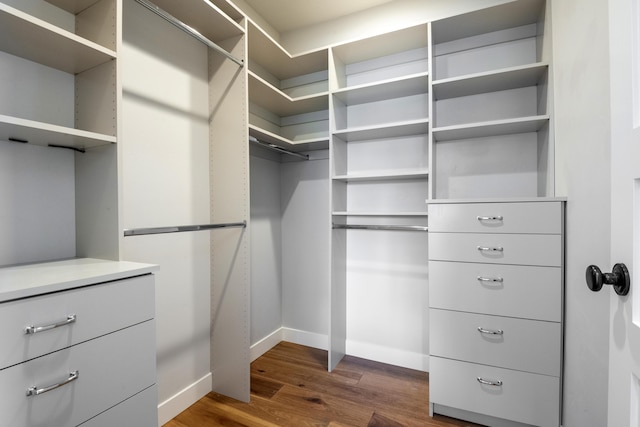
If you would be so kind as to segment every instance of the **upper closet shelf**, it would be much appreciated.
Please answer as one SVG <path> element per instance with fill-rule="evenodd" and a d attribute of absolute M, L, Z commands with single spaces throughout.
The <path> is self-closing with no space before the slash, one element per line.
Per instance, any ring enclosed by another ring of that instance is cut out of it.
<path fill-rule="evenodd" d="M 4 4 L 0 3 L 0 50 L 71 74 L 77 74 L 113 59 L 117 56 L 114 51 L 39 19 Z"/>
<path fill-rule="evenodd" d="M 382 171 L 366 172 L 350 173 L 346 175 L 335 175 L 332 179 L 339 181 L 349 182 L 366 181 L 364 182 L 373 181 L 405 180 L 408 179 L 418 179 L 427 178 L 429 174 L 428 170 L 424 169 L 418 170 L 392 170 Z"/>
<path fill-rule="evenodd" d="M 328 92 L 312 95 L 292 98 L 263 79 L 251 71 L 249 71 L 249 90 L 251 101 L 277 115 L 282 117 L 301 114 L 328 109 Z"/>
<path fill-rule="evenodd" d="M 328 148 L 328 137 L 320 138 L 303 139 L 295 140 L 288 139 L 274 133 L 253 125 L 249 123 L 249 134 L 262 141 L 273 144 L 295 151 L 317 150 Z"/>
<path fill-rule="evenodd" d="M 28 143 L 45 146 L 54 145 L 72 148 L 81 149 L 89 148 L 116 143 L 116 137 L 102 134 L 28 120 L 2 115 L 0 115 L 0 140 Z"/>
<path fill-rule="evenodd" d="M 425 119 L 402 122 L 390 124 L 362 127 L 357 127 L 340 130 L 335 131 L 333 134 L 346 142 L 378 139 L 394 137 L 401 137 L 415 135 L 427 134 L 429 121 L 426 117 Z"/>
<path fill-rule="evenodd" d="M 335 91 L 333 94 L 345 104 L 350 105 L 374 102 L 387 99 L 397 98 L 428 93 L 428 73 L 424 72 L 369 84 L 365 84 L 346 88 Z"/>
<path fill-rule="evenodd" d="M 185 24 L 193 28 L 203 36 L 212 41 L 219 42 L 235 36 L 239 36 L 244 34 L 244 28 L 228 16 L 214 4 L 207 0 L 183 0 L 179 1 L 171 0 L 154 0 L 151 2 Z"/>
<path fill-rule="evenodd" d="M 328 54 L 326 50 L 322 50 L 299 56 L 292 56 L 275 40 L 254 24 L 250 22 L 248 33 L 248 55 L 252 63 L 257 64 L 277 79 L 281 81 L 305 75 L 328 70 Z"/>
<path fill-rule="evenodd" d="M 532 132 L 536 132 L 549 122 L 549 115 L 538 116 L 500 120 L 441 127 L 432 129 L 434 141 L 444 141 L 466 139 L 505 135 Z"/>
<path fill-rule="evenodd" d="M 88 8 L 97 2 L 99 0 L 44 0 L 49 3 L 54 5 L 74 15 Z"/>
<path fill-rule="evenodd" d="M 481 34 L 537 23 L 543 10 L 544 0 L 519 0 L 480 10 L 439 20 L 432 23 L 432 34 L 433 44 L 438 44 Z"/>
<path fill-rule="evenodd" d="M 533 64 L 502 69 L 499 70 L 433 81 L 432 86 L 434 97 L 437 100 L 445 99 L 511 89 L 534 86 L 540 83 L 542 79 L 546 76 L 548 64 L 544 63 L 537 63 Z"/>

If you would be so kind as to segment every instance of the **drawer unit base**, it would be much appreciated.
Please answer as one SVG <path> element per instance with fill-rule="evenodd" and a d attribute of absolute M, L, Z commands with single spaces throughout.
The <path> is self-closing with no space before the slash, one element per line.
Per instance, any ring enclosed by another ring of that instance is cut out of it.
<path fill-rule="evenodd" d="M 482 365 L 435 357 L 430 357 L 430 403 L 457 408 L 463 408 L 467 411 L 543 427 L 558 427 L 560 423 L 560 378 Z M 501 385 L 485 384 L 499 381 Z M 479 378 L 486 383 L 480 383 Z"/>
<path fill-rule="evenodd" d="M 438 414 L 453 418 L 467 421 L 482 425 L 497 427 L 536 427 L 530 424 L 526 424 L 485 415 L 437 404 L 430 404 L 430 415 Z"/>

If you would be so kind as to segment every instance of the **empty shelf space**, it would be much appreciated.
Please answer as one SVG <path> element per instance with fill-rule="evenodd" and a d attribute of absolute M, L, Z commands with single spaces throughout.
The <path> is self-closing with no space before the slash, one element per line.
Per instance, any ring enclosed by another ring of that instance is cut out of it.
<path fill-rule="evenodd" d="M 475 138 L 522 133 L 536 132 L 550 120 L 548 115 L 538 116 L 473 123 L 435 128 L 433 130 L 434 141 L 444 141 Z"/>
<path fill-rule="evenodd" d="M 303 151 L 328 148 L 328 136 L 323 138 L 313 138 L 293 140 L 284 137 L 254 125 L 249 124 L 249 134 L 253 136 L 261 141 L 277 145 L 281 147 L 289 149 L 293 151 Z"/>
<path fill-rule="evenodd" d="M 95 4 L 99 0 L 44 0 L 49 3 L 54 5 L 68 12 L 73 14 L 77 14 Z"/>
<path fill-rule="evenodd" d="M 381 125 L 357 127 L 335 131 L 334 135 L 346 142 L 398 137 L 427 134 L 429 120 L 425 119 Z"/>
<path fill-rule="evenodd" d="M 111 144 L 116 142 L 116 137 L 112 136 L 70 128 L 2 115 L 0 115 L 0 140 L 6 141 L 23 142 L 44 146 L 55 145 L 82 149 Z"/>
<path fill-rule="evenodd" d="M 77 74 L 111 60 L 116 57 L 116 53 L 112 50 L 102 46 L 56 26 L 8 6 L 0 3 L 0 50 L 25 59 L 72 74 Z"/>
<path fill-rule="evenodd" d="M 432 84 L 433 95 L 436 100 L 452 98 L 490 92 L 506 90 L 537 85 L 543 80 L 548 68 L 548 64 L 544 63 L 533 64 L 508 68 L 492 71 L 434 81 Z"/>
<path fill-rule="evenodd" d="M 279 116 L 288 116 L 306 113 L 328 109 L 328 92 L 323 93 L 293 98 L 289 96 L 254 73 L 249 70 L 249 97 L 251 102 L 264 108 Z"/>
<path fill-rule="evenodd" d="M 344 103 L 349 105 L 374 102 L 386 99 L 403 97 L 428 93 L 428 73 L 424 72 L 369 84 L 365 84 L 337 90 L 333 94 Z"/>
<path fill-rule="evenodd" d="M 338 216 L 352 216 L 356 217 L 360 216 L 365 217 L 428 217 L 428 213 L 426 211 L 422 212 L 412 212 L 408 211 L 402 212 L 390 212 L 356 211 L 334 211 L 331 215 Z"/>
<path fill-rule="evenodd" d="M 428 178 L 429 174 L 428 170 L 424 169 L 418 170 L 394 170 L 382 171 L 360 172 L 356 172 L 343 175 L 335 175 L 332 179 L 339 181 L 351 182 L 360 181 L 384 181 L 400 179 L 415 179 Z"/>
<path fill-rule="evenodd" d="M 179 2 L 172 0 L 150 0 L 156 5 L 176 18 L 191 27 L 210 40 L 214 42 L 222 41 L 235 36 L 239 36 L 244 34 L 244 28 L 230 18 L 221 10 L 211 2 L 206 0 L 183 0 Z"/>

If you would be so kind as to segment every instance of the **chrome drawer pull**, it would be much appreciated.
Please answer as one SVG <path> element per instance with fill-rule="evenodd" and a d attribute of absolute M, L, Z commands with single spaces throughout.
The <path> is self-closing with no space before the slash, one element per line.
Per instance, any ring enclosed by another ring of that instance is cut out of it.
<path fill-rule="evenodd" d="M 25 328 L 25 334 L 28 335 L 46 331 L 63 326 L 76 322 L 76 314 L 72 314 L 68 315 L 66 319 L 57 323 L 49 325 L 43 326 L 29 326 Z"/>
<path fill-rule="evenodd" d="M 480 383 L 484 385 L 497 386 L 502 386 L 503 384 L 504 383 L 500 380 L 492 381 L 494 380 L 486 380 L 481 377 L 477 377 L 477 381 Z"/>
<path fill-rule="evenodd" d="M 501 277 L 492 278 L 480 276 L 477 276 L 477 280 L 483 282 L 492 282 L 503 283 L 503 278 Z"/>
<path fill-rule="evenodd" d="M 53 390 L 63 386 L 78 379 L 79 375 L 79 371 L 76 370 L 70 373 L 68 378 L 60 383 L 41 388 L 34 386 L 27 389 L 26 395 L 27 397 L 39 395 Z"/>
<path fill-rule="evenodd" d="M 477 329 L 480 333 L 494 335 L 503 335 L 504 331 L 499 329 L 498 330 L 494 330 L 486 329 L 482 327 L 478 327 Z"/>
<path fill-rule="evenodd" d="M 492 252 L 503 252 L 503 247 L 487 247 L 477 246 L 477 250 L 481 251 Z"/>
<path fill-rule="evenodd" d="M 499 215 L 500 216 L 477 216 L 477 220 L 480 221 L 503 221 L 503 216 Z"/>

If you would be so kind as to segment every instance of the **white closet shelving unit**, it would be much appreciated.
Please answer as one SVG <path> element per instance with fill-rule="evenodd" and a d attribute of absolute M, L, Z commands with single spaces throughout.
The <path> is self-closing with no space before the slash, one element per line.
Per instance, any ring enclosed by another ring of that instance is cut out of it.
<path fill-rule="evenodd" d="M 431 198 L 438 199 L 504 197 L 541 197 L 553 195 L 553 137 L 549 99 L 549 63 L 551 56 L 548 37 L 544 36 L 544 13 L 543 2 L 536 0 L 522 0 L 433 22 L 431 28 L 433 41 L 432 112 L 431 134 L 433 178 L 431 184 Z"/>
<path fill-rule="evenodd" d="M 261 141 L 274 144 L 295 151 L 327 148 L 329 136 L 327 50 L 321 50 L 303 54 L 293 57 L 275 40 L 250 20 L 248 29 L 249 59 L 249 134 Z"/>
<path fill-rule="evenodd" d="M 331 138 L 330 142 L 332 238 L 331 256 L 332 262 L 329 369 L 333 369 L 347 351 L 347 339 L 351 342 L 351 354 L 423 369 L 423 358 L 426 353 L 421 336 L 425 314 L 423 301 L 424 285 L 418 277 L 426 276 L 426 262 L 420 262 L 410 255 L 400 260 L 407 251 L 418 254 L 426 250 L 426 233 L 407 226 L 426 226 L 429 171 L 428 145 L 429 111 L 429 44 L 427 28 L 425 24 L 330 48 Z M 399 340 L 383 332 L 373 338 L 365 331 L 380 321 L 387 322 L 388 330 L 405 329 L 405 340 Z M 383 301 L 390 291 L 394 296 L 395 306 L 391 307 Z M 367 300 L 369 307 L 364 309 L 359 302 Z M 409 269 L 416 274 L 410 279 Z"/>

